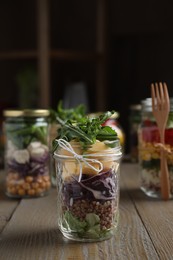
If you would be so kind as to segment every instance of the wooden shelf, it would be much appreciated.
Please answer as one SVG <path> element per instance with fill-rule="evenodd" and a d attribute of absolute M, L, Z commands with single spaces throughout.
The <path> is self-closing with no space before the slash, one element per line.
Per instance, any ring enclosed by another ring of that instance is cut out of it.
<path fill-rule="evenodd" d="M 106 108 L 107 96 L 106 98 L 107 88 L 107 37 L 107 0 L 97 0 L 96 13 L 94 19 L 96 30 L 96 35 L 95 44 L 93 47 L 96 51 L 82 51 L 71 49 L 60 49 L 58 48 L 52 49 L 50 45 L 51 40 L 51 29 L 50 31 L 51 17 L 50 4 L 49 0 L 37 0 L 35 4 L 36 6 L 36 33 L 37 31 L 36 47 L 33 49 L 25 49 L 15 50 L 13 49 L 4 51 L 0 50 L 0 61 L 8 61 L 6 62 L 15 61 L 23 61 L 27 60 L 36 62 L 38 70 L 38 83 L 39 89 L 38 106 L 40 107 L 47 108 L 51 106 L 51 97 L 52 93 L 51 78 L 51 61 L 70 62 L 79 62 L 83 63 L 87 62 L 96 65 L 94 69 L 94 74 L 93 79 L 96 96 L 94 104 L 97 111 L 104 111 Z M 62 86 L 57 86 L 57 90 L 58 92 Z"/>
<path fill-rule="evenodd" d="M 56 59 L 68 61 L 90 61 L 95 62 L 99 61 L 102 57 L 102 55 L 103 54 L 99 53 L 84 51 L 79 51 L 63 50 L 57 49 L 59 50 L 54 49 L 49 52 L 49 57 L 53 59 Z M 30 50 L 26 51 L 16 51 L 0 52 L 0 60 L 26 59 L 30 59 L 37 58 L 38 56 L 38 52 L 33 50 Z"/>
<path fill-rule="evenodd" d="M 79 61 L 93 61 L 91 62 L 97 61 L 101 58 L 102 54 L 98 54 L 94 52 L 82 51 L 76 51 L 66 50 L 62 50 L 58 49 L 60 50 L 51 50 L 50 53 L 50 57 L 54 59 L 58 59 L 66 61 L 70 60 Z"/>
<path fill-rule="evenodd" d="M 37 51 L 32 51 L 33 50 L 29 51 L 12 51 L 4 52 L 0 52 L 0 60 L 21 59 L 30 59 L 37 58 Z"/>

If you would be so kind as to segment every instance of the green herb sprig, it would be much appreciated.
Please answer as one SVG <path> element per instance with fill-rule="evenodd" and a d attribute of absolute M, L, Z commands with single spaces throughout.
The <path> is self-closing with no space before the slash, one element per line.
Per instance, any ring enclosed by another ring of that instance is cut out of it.
<path fill-rule="evenodd" d="M 69 142 L 73 140 L 79 141 L 83 148 L 84 148 L 89 145 L 95 144 L 96 140 L 103 141 L 113 141 L 118 139 L 117 132 L 110 127 L 101 125 L 116 111 L 108 111 L 95 118 L 91 118 L 88 116 L 84 116 L 77 120 L 79 121 L 74 122 L 69 119 L 70 120 L 65 121 L 58 117 L 57 118 L 58 121 L 61 126 L 58 130 L 58 134 L 57 137 L 53 142 L 53 151 L 57 150 L 58 144 L 55 140 L 60 138 L 64 139 Z"/>
<path fill-rule="evenodd" d="M 77 121 L 81 119 L 85 114 L 85 110 L 86 110 L 85 106 L 82 104 L 79 105 L 74 108 L 64 109 L 63 106 L 62 100 L 60 100 L 57 106 L 57 110 L 50 109 L 50 122 L 57 122 L 57 118 L 59 118 L 65 121 L 71 120 L 72 121 Z"/>
<path fill-rule="evenodd" d="M 7 125 L 6 128 L 7 136 L 9 140 L 12 140 L 13 144 L 20 149 L 23 149 L 27 147 L 30 143 L 31 142 L 36 141 L 40 141 L 41 143 L 46 145 L 47 143 L 47 128 L 43 126 L 37 126 L 30 124 L 28 124 L 26 123 L 23 128 L 18 128 L 14 129 L 10 127 L 12 126 Z"/>

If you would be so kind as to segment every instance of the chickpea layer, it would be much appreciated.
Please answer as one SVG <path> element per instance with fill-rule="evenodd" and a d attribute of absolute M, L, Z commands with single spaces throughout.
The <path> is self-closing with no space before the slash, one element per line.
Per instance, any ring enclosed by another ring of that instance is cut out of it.
<path fill-rule="evenodd" d="M 51 185 L 50 178 L 48 175 L 38 176 L 37 177 L 29 176 L 29 175 L 23 178 L 20 177 L 18 173 L 17 173 L 12 172 L 8 173 L 6 182 L 8 194 L 15 197 L 15 196 L 20 197 L 31 197 L 44 195 L 49 189 Z"/>
<path fill-rule="evenodd" d="M 139 156 L 140 160 L 145 161 L 149 161 L 153 159 L 160 159 L 160 152 L 161 148 L 157 144 L 153 143 L 146 142 L 148 143 L 143 142 L 141 146 L 139 148 Z M 167 161 L 169 165 L 173 165 L 173 147 L 168 144 L 165 145 Z"/>

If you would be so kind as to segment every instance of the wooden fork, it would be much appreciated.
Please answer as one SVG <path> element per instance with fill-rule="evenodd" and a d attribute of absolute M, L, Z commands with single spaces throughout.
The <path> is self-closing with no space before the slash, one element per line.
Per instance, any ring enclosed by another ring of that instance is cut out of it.
<path fill-rule="evenodd" d="M 165 142 L 165 130 L 167 122 L 170 109 L 170 103 L 169 96 L 166 83 L 154 83 L 156 84 L 151 84 L 151 88 L 152 106 L 153 114 L 156 120 L 158 127 L 160 135 L 160 141 L 164 146 Z M 166 156 L 165 152 L 163 148 L 161 148 L 160 170 L 161 170 L 160 174 L 161 192 L 162 197 L 164 200 L 168 200 L 170 195 L 170 184 L 169 175 Z"/>

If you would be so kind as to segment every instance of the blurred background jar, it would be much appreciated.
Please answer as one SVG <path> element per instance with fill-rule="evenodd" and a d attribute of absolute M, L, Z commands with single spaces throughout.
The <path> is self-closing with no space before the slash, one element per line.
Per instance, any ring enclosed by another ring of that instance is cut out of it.
<path fill-rule="evenodd" d="M 4 122 L 5 144 L 5 159 L 6 181 L 6 192 L 7 196 L 16 198 L 23 197 L 34 197 L 46 195 L 51 185 L 50 181 L 49 172 L 49 158 L 48 133 L 48 122 L 49 110 L 36 110 L 29 109 L 25 110 L 6 110 L 2 112 L 5 118 Z"/>
<path fill-rule="evenodd" d="M 160 140 L 160 135 L 152 111 L 152 105 L 151 98 L 147 98 L 141 102 L 142 106 L 142 118 L 138 133 L 139 149 L 139 166 L 140 172 L 141 188 L 147 195 L 152 197 L 161 198 L 160 177 L 160 153 L 161 149 Z M 167 161 L 170 179 L 170 189 L 171 197 L 173 197 L 173 100 L 171 97 L 170 102 L 170 111 L 165 132 L 165 144 L 164 148 L 167 155 Z"/>
<path fill-rule="evenodd" d="M 136 163 L 138 160 L 138 128 L 141 122 L 141 104 L 134 104 L 130 106 L 130 115 L 129 119 L 130 131 L 129 141 L 130 159 L 131 162 Z"/>

